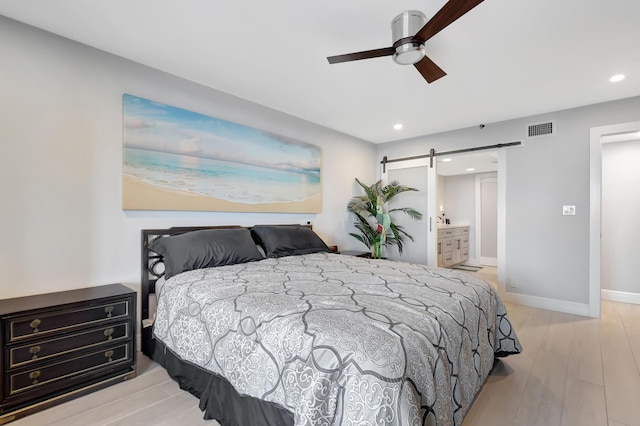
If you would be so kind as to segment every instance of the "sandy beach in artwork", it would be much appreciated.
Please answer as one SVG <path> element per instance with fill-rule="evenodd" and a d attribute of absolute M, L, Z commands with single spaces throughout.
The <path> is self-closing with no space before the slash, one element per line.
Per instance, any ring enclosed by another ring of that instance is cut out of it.
<path fill-rule="evenodd" d="M 320 213 L 322 206 L 321 194 L 303 201 L 282 203 L 263 203 L 257 204 L 237 203 L 211 197 L 194 194 L 189 192 L 166 189 L 150 184 L 130 175 L 123 174 L 123 210 L 167 210 L 200 211 L 249 212 L 308 213 Z"/>

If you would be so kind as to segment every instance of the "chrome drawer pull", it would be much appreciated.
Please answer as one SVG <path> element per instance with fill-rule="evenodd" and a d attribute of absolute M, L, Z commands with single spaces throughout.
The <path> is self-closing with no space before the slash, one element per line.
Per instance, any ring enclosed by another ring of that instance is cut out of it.
<path fill-rule="evenodd" d="M 38 369 L 37 371 L 34 371 L 29 374 L 29 377 L 32 381 L 32 385 L 36 385 L 38 382 L 37 378 L 38 379 L 40 377 L 41 373 Z"/>
<path fill-rule="evenodd" d="M 39 332 L 38 327 L 41 324 L 41 320 L 37 319 L 35 319 L 30 323 L 30 327 L 33 329 L 33 333 L 35 333 Z"/>
<path fill-rule="evenodd" d="M 113 339 L 112 334 L 114 333 L 114 329 L 113 328 L 109 328 L 109 329 L 104 330 L 104 334 L 107 338 L 107 340 L 111 340 Z"/>
<path fill-rule="evenodd" d="M 113 350 L 108 350 L 110 351 L 106 351 L 104 354 L 105 357 L 108 358 L 108 362 L 114 361 L 112 359 L 113 354 L 114 354 Z"/>
<path fill-rule="evenodd" d="M 42 351 L 40 346 L 34 346 L 30 348 L 29 351 L 32 355 L 32 358 L 30 359 L 34 360 L 38 358 L 38 352 Z"/>
<path fill-rule="evenodd" d="M 107 314 L 107 318 L 111 318 L 112 316 L 112 312 L 114 309 L 114 307 L 113 306 L 109 306 L 105 308 L 105 313 Z"/>

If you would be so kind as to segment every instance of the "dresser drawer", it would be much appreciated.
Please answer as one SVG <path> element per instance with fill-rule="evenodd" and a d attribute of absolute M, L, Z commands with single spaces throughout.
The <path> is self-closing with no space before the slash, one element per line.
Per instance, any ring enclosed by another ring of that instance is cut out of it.
<path fill-rule="evenodd" d="M 45 360 L 55 356 L 68 354 L 100 345 L 105 345 L 109 343 L 116 343 L 122 340 L 130 339 L 131 335 L 130 325 L 128 321 L 109 325 L 85 331 L 67 334 L 62 337 L 33 342 L 29 344 L 12 347 L 9 350 L 9 354 L 5 359 L 6 368 L 10 369 L 27 365 Z"/>
<path fill-rule="evenodd" d="M 469 227 L 460 227 L 454 229 L 454 235 L 459 236 L 468 236 L 469 234 Z"/>
<path fill-rule="evenodd" d="M 9 397 L 28 391 L 46 388 L 51 391 L 58 387 L 68 386 L 69 380 L 92 374 L 97 374 L 100 369 L 108 370 L 115 367 L 119 364 L 124 364 L 132 360 L 132 349 L 131 342 L 119 345 L 107 347 L 101 350 L 55 363 L 51 363 L 39 368 L 34 368 L 15 373 L 9 374 L 6 392 Z"/>
<path fill-rule="evenodd" d="M 447 266 L 453 263 L 453 252 L 449 252 L 451 253 L 445 253 L 443 256 L 443 263 L 446 267 Z"/>
<path fill-rule="evenodd" d="M 462 249 L 468 249 L 469 247 L 469 240 L 468 236 L 462 236 L 464 237 L 460 237 L 460 242 L 461 240 L 460 247 Z"/>
<path fill-rule="evenodd" d="M 452 238 L 444 238 L 442 241 L 442 252 L 445 253 L 449 253 L 453 251 L 454 247 L 454 239 Z"/>
<path fill-rule="evenodd" d="M 444 238 L 449 237 L 454 235 L 455 231 L 455 229 L 453 228 L 441 228 L 439 229 L 438 230 L 438 238 Z"/>
<path fill-rule="evenodd" d="M 33 314 L 28 316 L 13 318 L 8 323 L 8 332 L 5 338 L 7 343 L 18 341 L 30 338 L 39 338 L 46 335 L 68 331 L 74 328 L 85 326 L 89 324 L 111 319 L 128 316 L 131 312 L 130 299 L 96 305 L 95 306 L 57 311 L 51 311 L 42 315 Z"/>

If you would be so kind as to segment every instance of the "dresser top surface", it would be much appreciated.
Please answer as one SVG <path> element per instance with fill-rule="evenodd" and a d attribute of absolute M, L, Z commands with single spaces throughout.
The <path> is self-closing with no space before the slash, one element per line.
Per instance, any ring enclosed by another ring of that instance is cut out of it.
<path fill-rule="evenodd" d="M 106 285 L 49 293 L 0 300 L 0 315 L 4 315 L 29 310 L 41 309 L 56 306 L 76 303 L 85 301 L 110 297 L 127 295 L 135 292 L 135 291 L 121 284 L 110 284 Z"/>

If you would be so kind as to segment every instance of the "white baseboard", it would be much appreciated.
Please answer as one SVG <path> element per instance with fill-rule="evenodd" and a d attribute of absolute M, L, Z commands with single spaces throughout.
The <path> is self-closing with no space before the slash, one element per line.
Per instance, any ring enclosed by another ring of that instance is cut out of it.
<path fill-rule="evenodd" d="M 472 266 L 490 266 L 497 267 L 497 258 L 471 258 L 464 262 L 464 264 Z"/>
<path fill-rule="evenodd" d="M 611 290 L 607 290 L 603 289 L 601 292 L 601 296 L 602 300 L 612 301 L 625 303 L 636 304 L 640 304 L 640 293 L 634 293 L 618 291 Z"/>
<path fill-rule="evenodd" d="M 536 308 L 549 310 L 583 316 L 589 316 L 589 305 L 586 303 L 579 303 L 545 298 L 508 292 L 506 292 L 503 297 L 504 301 L 508 302 Z"/>
<path fill-rule="evenodd" d="M 498 266 L 498 263 L 497 258 L 482 257 L 481 256 L 479 261 L 481 265 L 491 266 L 496 267 Z"/>

